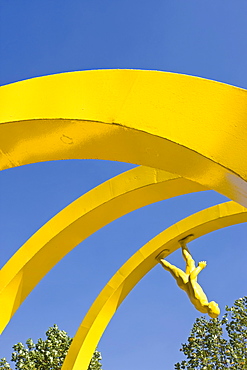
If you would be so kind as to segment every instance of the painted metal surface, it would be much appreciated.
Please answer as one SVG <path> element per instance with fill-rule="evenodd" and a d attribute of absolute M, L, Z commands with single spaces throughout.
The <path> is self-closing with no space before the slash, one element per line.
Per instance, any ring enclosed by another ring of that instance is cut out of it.
<path fill-rule="evenodd" d="M 220 309 L 218 305 L 215 301 L 209 301 L 205 293 L 202 288 L 199 284 L 197 280 L 199 274 L 207 265 L 206 261 L 200 261 L 197 266 L 188 248 L 187 244 L 187 240 L 191 240 L 194 234 L 191 234 L 186 237 L 180 240 L 179 243 L 181 247 L 183 257 L 186 263 L 185 271 L 173 265 L 163 258 L 162 253 L 156 257 L 164 269 L 170 272 L 175 279 L 179 287 L 186 292 L 191 302 L 198 311 L 202 313 L 206 313 L 212 318 L 217 318 L 220 313 Z"/>
<path fill-rule="evenodd" d="M 42 161 L 91 158 L 113 160 L 133 163 L 171 172 L 165 175 L 162 171 L 141 168 L 135 171 L 143 171 L 143 175 L 130 177 L 128 173 L 101 185 L 77 200 L 52 219 L 26 242 L 0 272 L 1 304 L 1 324 L 3 328 L 25 298 L 41 278 L 70 250 L 91 233 L 120 216 L 152 202 L 193 191 L 213 189 L 242 205 L 247 207 L 247 91 L 223 84 L 194 77 L 163 72 L 124 70 L 107 70 L 69 73 L 44 77 L 0 87 L 0 170 Z M 96 345 L 106 326 L 119 305 L 136 283 L 158 262 L 154 258 L 165 247 L 171 254 L 178 246 L 177 241 L 190 233 L 198 237 L 219 228 L 246 221 L 246 209 L 232 202 L 203 211 L 184 220 L 163 232 L 134 255 L 119 271 L 107 285 L 92 307 L 78 331 L 62 369 L 85 369 Z M 58 254 L 57 246 L 64 240 L 71 240 L 68 247 L 63 246 Z M 44 262 L 49 253 L 49 261 L 46 268 Z M 82 225 L 86 225 L 84 235 L 80 230 Z"/>
<path fill-rule="evenodd" d="M 0 146 L 1 150 L 0 165 L 1 169 L 42 161 L 76 158 L 93 158 L 113 160 L 139 164 L 175 173 L 219 192 L 247 207 L 247 147 L 246 143 L 247 133 L 247 91 L 220 83 L 190 76 L 154 71 L 119 70 L 101 70 L 69 73 L 43 77 L 0 87 Z"/>
<path fill-rule="evenodd" d="M 108 324 L 123 301 L 129 293 L 134 287 L 152 268 L 158 264 L 157 255 L 165 249 L 167 251 L 162 256 L 167 256 L 172 253 L 180 247 L 179 240 L 190 234 L 194 235 L 193 240 L 213 231 L 236 224 L 247 221 L 247 209 L 233 202 L 228 202 L 204 210 L 186 218 L 175 224 L 164 231 L 151 240 L 134 254 L 117 272 L 107 284 L 92 305 L 81 324 L 75 336 L 67 356 L 61 370 L 86 370 L 90 361 L 92 354 Z"/>
<path fill-rule="evenodd" d="M 184 178 L 163 171 L 145 167 L 137 167 L 105 182 L 77 199 L 51 219 L 34 234 L 13 256 L 0 271 L 0 332 L 2 332 L 16 311 L 28 295 L 45 275 L 69 252 L 89 236 L 110 222 L 134 210 L 155 202 L 188 193 L 207 190 L 200 185 Z"/>

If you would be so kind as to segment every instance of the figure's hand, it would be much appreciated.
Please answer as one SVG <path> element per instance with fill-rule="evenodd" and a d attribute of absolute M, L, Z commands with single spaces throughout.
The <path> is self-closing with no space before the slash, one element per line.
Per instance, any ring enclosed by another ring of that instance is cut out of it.
<path fill-rule="evenodd" d="M 198 264 L 201 269 L 204 269 L 207 265 L 206 261 L 200 261 L 202 262 L 198 262 L 200 263 Z"/>

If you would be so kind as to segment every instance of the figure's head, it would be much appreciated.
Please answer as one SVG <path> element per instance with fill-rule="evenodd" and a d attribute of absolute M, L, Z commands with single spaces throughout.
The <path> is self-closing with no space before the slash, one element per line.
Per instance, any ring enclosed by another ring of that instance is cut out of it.
<path fill-rule="evenodd" d="M 208 305 L 208 313 L 211 318 L 217 318 L 219 316 L 220 312 L 220 311 L 219 307 L 217 303 L 213 301 L 211 301 Z"/>

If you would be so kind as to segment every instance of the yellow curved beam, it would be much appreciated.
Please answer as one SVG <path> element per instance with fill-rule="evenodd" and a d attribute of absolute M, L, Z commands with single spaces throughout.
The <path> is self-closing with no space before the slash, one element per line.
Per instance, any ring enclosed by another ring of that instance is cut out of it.
<path fill-rule="evenodd" d="M 95 158 L 121 161 L 145 165 L 175 173 L 219 192 L 247 207 L 247 128 L 246 121 L 247 91 L 231 86 L 190 76 L 154 71 L 116 70 L 103 70 L 68 73 L 38 78 L 0 87 L 0 148 L 1 152 L 0 163 L 1 169 L 42 161 L 77 158 Z"/>
<path fill-rule="evenodd" d="M 150 168 L 137 167 L 105 182 L 82 196 L 61 211 L 36 232 L 13 256 L 0 271 L 0 331 L 1 333 L 9 321 L 26 297 L 51 268 L 84 239 L 107 224 L 125 214 L 149 204 L 183 194 L 205 190 L 201 185 L 172 174 Z"/>
<path fill-rule="evenodd" d="M 180 247 L 179 240 L 189 234 L 194 234 L 194 239 L 211 232 L 225 227 L 247 221 L 247 209 L 233 202 L 228 202 L 204 210 L 180 221 L 159 234 L 140 249 L 122 266 L 112 278 L 101 292 L 89 310 L 81 324 L 74 338 L 61 370 L 86 370 L 88 366 L 94 350 L 107 326 L 111 319 L 122 302 L 133 288 L 158 262 L 155 258 L 161 251 L 167 250 L 167 256 Z"/>

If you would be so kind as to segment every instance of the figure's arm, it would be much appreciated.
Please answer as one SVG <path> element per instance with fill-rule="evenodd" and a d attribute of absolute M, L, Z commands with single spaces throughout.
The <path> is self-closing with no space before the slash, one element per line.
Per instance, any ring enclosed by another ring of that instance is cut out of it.
<path fill-rule="evenodd" d="M 197 278 L 198 274 L 205 268 L 207 264 L 206 261 L 201 261 L 200 263 L 199 261 L 198 267 L 193 270 L 190 275 L 190 279 L 192 280 Z"/>

